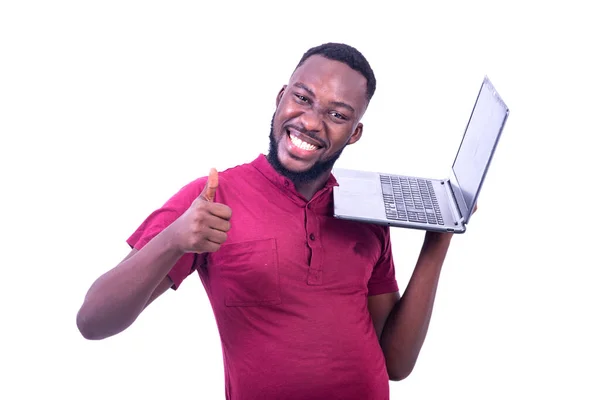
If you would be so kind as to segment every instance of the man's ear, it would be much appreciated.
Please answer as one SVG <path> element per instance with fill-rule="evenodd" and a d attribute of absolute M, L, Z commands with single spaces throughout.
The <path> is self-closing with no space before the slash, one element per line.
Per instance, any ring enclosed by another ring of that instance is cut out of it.
<path fill-rule="evenodd" d="M 349 139 L 347 143 L 348 144 L 353 144 L 357 142 L 361 137 L 363 132 L 363 124 L 359 122 L 353 133 Z"/>
<path fill-rule="evenodd" d="M 281 100 L 286 88 L 287 88 L 287 84 L 286 86 L 285 84 L 279 92 L 276 98 L 276 106 L 278 106 Z"/>

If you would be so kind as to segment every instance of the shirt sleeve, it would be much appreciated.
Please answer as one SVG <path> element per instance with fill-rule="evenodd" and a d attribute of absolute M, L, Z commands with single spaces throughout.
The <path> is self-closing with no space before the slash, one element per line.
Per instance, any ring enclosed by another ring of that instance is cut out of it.
<path fill-rule="evenodd" d="M 200 193 L 206 182 L 206 178 L 201 178 L 188 184 L 182 188 L 174 195 L 160 208 L 151 213 L 126 241 L 133 248 L 140 250 L 156 236 L 172 223 L 187 210 Z M 173 283 L 172 289 L 176 290 L 186 278 L 194 272 L 195 268 L 196 255 L 192 253 L 186 253 L 177 261 L 168 274 Z"/>
<path fill-rule="evenodd" d="M 397 281 L 395 275 L 395 268 L 393 259 L 390 235 L 390 231 L 388 227 L 383 227 L 382 246 L 382 253 L 377 263 L 374 268 L 370 279 L 368 283 L 368 296 L 380 295 L 381 294 L 396 292 L 399 290 Z"/>

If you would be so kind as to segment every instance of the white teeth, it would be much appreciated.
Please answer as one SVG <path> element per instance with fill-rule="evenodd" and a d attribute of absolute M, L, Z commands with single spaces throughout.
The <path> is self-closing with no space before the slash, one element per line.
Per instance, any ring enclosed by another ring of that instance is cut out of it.
<path fill-rule="evenodd" d="M 300 148 L 304 150 L 316 150 L 317 146 L 308 143 L 295 136 L 290 134 L 290 138 L 292 142 L 295 146 Z"/>

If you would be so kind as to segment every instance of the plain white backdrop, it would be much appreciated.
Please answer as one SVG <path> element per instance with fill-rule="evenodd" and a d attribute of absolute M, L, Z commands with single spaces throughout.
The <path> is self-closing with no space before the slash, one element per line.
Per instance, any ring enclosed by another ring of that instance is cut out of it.
<path fill-rule="evenodd" d="M 443 271 L 429 334 L 413 374 L 404 381 L 391 383 L 391 399 L 517 399 L 548 398 L 597 399 L 600 352 L 598 318 L 600 302 L 596 226 L 600 221 L 597 208 L 599 77 L 597 18 L 591 2 L 460 2 L 312 1 L 300 2 L 5 1 L 0 4 L 0 157 L 1 263 L 0 398 L 5 399 L 64 398 L 107 399 L 224 399 L 224 384 L 220 342 L 209 304 L 197 275 L 189 277 L 178 292 L 169 292 L 146 310 L 127 332 L 100 342 L 85 341 L 76 330 L 75 315 L 91 282 L 129 253 L 125 240 L 145 217 L 189 181 L 207 173 L 210 167 L 222 169 L 252 160 L 267 149 L 269 126 L 278 90 L 285 84 L 305 49 L 325 42 L 338 41 L 356 46 L 370 60 L 378 81 L 377 91 L 364 119 L 364 137 L 344 153 L 338 166 L 442 177 L 447 175 L 482 78 L 487 73 L 512 111 L 479 201 L 479 209 L 465 235 L 455 237 Z M 410 277 L 423 237 L 421 232 L 395 229 L 392 236 L 398 279 L 403 289 Z"/>

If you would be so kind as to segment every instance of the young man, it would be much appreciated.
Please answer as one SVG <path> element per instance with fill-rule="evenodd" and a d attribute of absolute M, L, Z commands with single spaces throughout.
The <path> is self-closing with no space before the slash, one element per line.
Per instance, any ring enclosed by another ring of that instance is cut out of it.
<path fill-rule="evenodd" d="M 212 306 L 222 341 L 227 398 L 232 400 L 261 399 L 344 399 L 381 400 L 389 398 L 389 380 L 400 380 L 411 374 L 427 331 L 440 272 L 452 235 L 426 233 L 418 262 L 402 298 L 398 292 L 388 227 L 339 220 L 332 218 L 332 187 L 337 184 L 330 171 L 345 147 L 360 140 L 363 130 L 361 122 L 377 83 L 367 60 L 355 48 L 342 44 L 329 43 L 310 49 L 303 57 L 288 82 L 278 93 L 272 123 L 268 156 L 260 155 L 255 161 L 201 178 L 185 186 L 143 222 L 127 241 L 133 250 L 122 262 L 92 284 L 76 319 L 83 337 L 99 340 L 119 333 L 132 324 L 145 307 L 170 288 L 176 289 L 194 270 L 199 274 Z"/>

